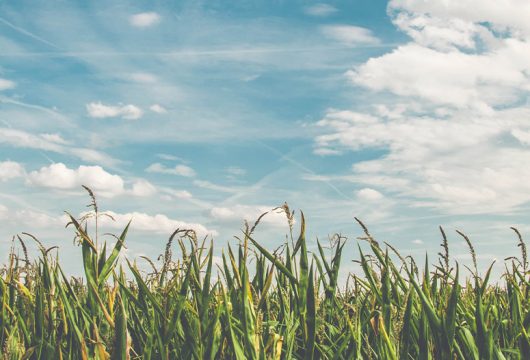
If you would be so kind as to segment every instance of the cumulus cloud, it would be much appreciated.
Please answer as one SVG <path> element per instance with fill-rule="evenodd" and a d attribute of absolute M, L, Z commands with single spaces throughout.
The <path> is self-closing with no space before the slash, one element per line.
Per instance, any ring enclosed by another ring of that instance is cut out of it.
<path fill-rule="evenodd" d="M 45 166 L 38 170 L 30 172 L 27 176 L 28 183 L 32 185 L 59 190 L 69 190 L 78 189 L 83 185 L 90 187 L 99 196 L 110 198 L 121 195 L 129 194 L 134 196 L 143 197 L 151 196 L 157 192 L 156 186 L 143 179 L 136 180 L 130 188 L 126 188 L 124 179 L 118 175 L 112 174 L 106 171 L 101 166 L 87 166 L 81 165 L 76 169 L 67 167 L 64 163 L 55 163 L 48 166 Z"/>
<path fill-rule="evenodd" d="M 473 214 L 511 211 L 530 201 L 530 185 L 524 181 L 530 174 L 527 164 L 530 160 L 530 122 L 530 107 L 526 100 L 530 91 L 530 25 L 526 20 L 530 14 L 530 4 L 517 1 L 502 3 L 496 1 L 392 0 L 388 6 L 393 23 L 410 37 L 410 41 L 385 54 L 373 57 L 352 69 L 346 75 L 355 86 L 373 91 L 375 107 L 359 107 L 354 111 L 330 110 L 318 124 L 324 131 L 315 140 L 315 153 L 328 154 L 375 149 L 384 151 L 382 156 L 353 164 L 350 180 L 361 186 L 375 186 L 393 193 L 412 206 L 435 208 L 444 212 Z"/>
<path fill-rule="evenodd" d="M 370 60 L 358 67 L 349 71 L 347 75 L 354 84 L 376 91 L 389 91 L 399 96 L 418 97 L 428 101 L 435 105 L 448 105 L 458 108 L 470 108 L 485 112 L 491 111 L 493 107 L 517 101 L 526 91 L 530 90 L 530 82 L 527 74 L 530 69 L 530 44 L 513 39 L 505 41 L 504 46 L 486 54 L 471 53 L 456 51 L 441 51 L 413 43 L 401 46 L 392 52 Z"/>
<path fill-rule="evenodd" d="M 374 36 L 370 30 L 365 28 L 351 25 L 326 25 L 321 27 L 321 30 L 324 35 L 337 41 L 343 43 L 347 45 L 352 46 L 360 44 L 376 44 L 380 42 L 378 38 Z"/>
<path fill-rule="evenodd" d="M 22 177 L 24 174 L 24 169 L 22 165 L 16 162 L 10 161 L 3 161 L 5 162 L 0 162 L 0 182 L 4 182 L 11 179 L 19 177 Z"/>
<path fill-rule="evenodd" d="M 160 16 L 158 13 L 154 12 L 144 12 L 142 13 L 138 13 L 130 16 L 129 21 L 132 26 L 143 28 L 152 26 L 160 22 Z"/>
<path fill-rule="evenodd" d="M 338 114 L 331 112 L 318 124 L 329 131 L 316 139 L 317 147 L 336 149 L 341 152 L 375 148 L 385 149 L 389 152 L 379 158 L 354 163 L 352 181 L 362 184 L 380 186 L 399 193 L 405 198 L 409 198 L 418 206 L 428 206 L 454 213 L 480 213 L 494 211 L 506 211 L 530 201 L 530 185 L 520 180 L 530 176 L 530 170 L 525 166 L 530 160 L 530 152 L 525 143 L 525 134 L 530 131 L 530 124 L 524 121 L 530 116 L 530 109 L 509 109 L 490 115 L 479 115 L 468 112 L 455 114 L 446 119 L 423 116 L 407 113 L 397 119 L 379 118 L 351 112 L 348 118 L 343 111 Z M 522 142 L 518 147 L 513 141 L 502 143 L 500 139 L 511 137 Z"/>
<path fill-rule="evenodd" d="M 131 104 L 114 106 L 110 105 L 105 105 L 100 102 L 93 102 L 86 105 L 86 109 L 89 116 L 93 118 L 107 118 L 120 117 L 124 119 L 131 120 L 135 120 L 141 118 L 143 115 L 143 110 L 136 106 Z"/>
<path fill-rule="evenodd" d="M 426 15 L 437 18 L 448 20 L 456 19 L 475 24 L 483 24 L 488 23 L 493 25 L 496 30 L 510 32 L 512 36 L 518 36 L 523 37 L 530 34 L 530 24 L 527 19 L 530 15 L 530 3 L 523 0 L 514 0 L 501 2 L 494 0 L 433 0 L 428 2 L 421 0 L 392 0 L 389 4 L 389 12 L 393 14 L 410 13 L 417 15 Z"/>
<path fill-rule="evenodd" d="M 0 91 L 14 88 L 15 86 L 15 82 L 6 79 L 0 78 Z"/>
<path fill-rule="evenodd" d="M 146 180 L 142 179 L 141 179 L 134 182 L 131 191 L 132 194 L 136 196 L 142 197 L 146 197 L 154 195 L 157 191 L 156 187 L 152 184 Z"/>
<path fill-rule="evenodd" d="M 104 197 L 112 197 L 124 193 L 124 181 L 120 176 L 111 174 L 107 172 L 100 166 L 80 166 L 76 169 L 71 169 L 62 163 L 56 163 L 43 167 L 37 171 L 33 171 L 28 174 L 28 181 L 33 185 L 62 190 L 77 189 L 82 185 L 86 185 L 95 191 L 100 195 Z"/>
<path fill-rule="evenodd" d="M 268 214 L 259 222 L 279 227 L 283 227 L 288 224 L 285 212 L 281 210 L 270 211 L 275 207 L 267 206 L 255 206 L 238 204 L 228 207 L 212 207 L 209 214 L 213 219 L 223 222 L 240 222 L 245 220 L 251 223 L 257 220 L 260 215 L 268 211 Z"/>
<path fill-rule="evenodd" d="M 147 172 L 156 173 L 160 173 L 177 175 L 187 177 L 192 177 L 196 176 L 196 172 L 190 167 L 185 165 L 180 164 L 173 167 L 167 167 L 162 164 L 158 163 L 152 163 L 146 170 Z"/>
<path fill-rule="evenodd" d="M 376 190 L 371 188 L 362 188 L 356 192 L 357 197 L 362 200 L 371 201 L 376 201 L 381 199 L 384 197 L 383 194 Z"/>
<path fill-rule="evenodd" d="M 29 226 L 32 228 L 42 228 L 46 229 L 52 227 L 62 227 L 67 224 L 68 220 L 65 215 L 51 215 L 44 212 L 31 209 L 17 209 L 9 208 L 1 204 L 0 205 L 0 220 L 7 222 L 11 222 L 17 226 L 19 231 L 25 229 L 20 229 L 20 225 Z"/>
<path fill-rule="evenodd" d="M 337 12 L 339 10 L 333 6 L 328 4 L 322 3 L 318 3 L 311 6 L 306 7 L 304 10 L 305 13 L 311 16 L 321 17 L 325 17 L 333 14 Z"/>
<path fill-rule="evenodd" d="M 198 236 L 202 237 L 207 235 L 216 236 L 218 232 L 207 228 L 203 225 L 198 223 L 191 223 L 179 220 L 173 219 L 164 214 L 158 214 L 152 215 L 145 213 L 136 212 L 124 213 L 118 213 L 110 211 L 105 212 L 110 215 L 114 220 L 104 217 L 100 218 L 100 224 L 105 227 L 122 230 L 132 218 L 131 226 L 131 230 L 151 232 L 162 234 L 170 234 L 178 228 L 181 229 L 191 229 L 196 231 Z"/>

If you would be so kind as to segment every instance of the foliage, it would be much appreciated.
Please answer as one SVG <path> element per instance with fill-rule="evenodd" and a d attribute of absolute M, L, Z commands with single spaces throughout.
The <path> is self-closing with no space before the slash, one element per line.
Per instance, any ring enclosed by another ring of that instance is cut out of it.
<path fill-rule="evenodd" d="M 67 278 L 53 252 L 28 233 L 18 238 L 24 257 L 19 257 L 14 247 L 0 275 L 0 341 L 4 359 L 449 359 L 523 359 L 530 354 L 530 303 L 525 242 L 515 228 L 522 257 L 507 259 L 502 284 L 489 284 L 491 266 L 481 278 L 474 263 L 471 277 L 462 281 L 458 264 L 451 268 L 447 239 L 442 229 L 443 239 L 438 263 L 431 267 L 426 257 L 423 274 L 411 258 L 405 259 L 390 245 L 380 246 L 360 221 L 370 253 L 365 254 L 359 246 L 362 276 L 350 274 L 345 286 L 337 285 L 346 238 L 334 236 L 328 249 L 318 242 L 315 252 L 309 253 L 305 236 L 305 219 L 301 213 L 299 235 L 293 238 L 294 214 L 284 205 L 291 229 L 290 240 L 280 249 L 270 252 L 254 239 L 255 226 L 246 226 L 237 249 L 227 246 L 220 259 L 213 256 L 213 243 L 198 239 L 194 231 L 178 229 L 171 235 L 160 265 L 144 257 L 153 270 L 149 273 L 140 272 L 137 262 L 119 261 L 129 227 L 124 228 L 108 255 L 106 244 L 98 244 L 96 227 L 94 238 L 89 234 L 87 222 L 90 216 L 80 219 L 70 218 L 83 255 L 84 279 Z M 29 261 L 24 238 L 36 240 L 41 255 L 34 261 Z M 176 241 L 182 256 L 175 261 L 172 257 L 172 247 Z M 97 219 L 100 215 L 92 193 L 92 217 Z M 474 260 L 475 253 L 470 240 L 462 234 L 468 243 Z"/>

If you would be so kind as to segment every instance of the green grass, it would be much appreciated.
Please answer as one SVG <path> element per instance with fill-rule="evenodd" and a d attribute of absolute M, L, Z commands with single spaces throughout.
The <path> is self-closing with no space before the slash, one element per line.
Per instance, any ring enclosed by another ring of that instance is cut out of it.
<path fill-rule="evenodd" d="M 329 249 L 317 244 L 318 251 L 309 253 L 305 236 L 305 221 L 302 213 L 293 230 L 294 214 L 284 205 L 292 231 L 286 244 L 279 251 L 271 252 L 254 240 L 255 226 L 246 226 L 238 246 L 224 248 L 221 263 L 214 264 L 213 245 L 209 240 L 198 239 L 193 231 L 179 229 L 173 233 L 160 260 L 138 259 L 151 267 L 149 272 L 140 271 L 135 261 L 119 259 L 129 228 L 123 230 L 112 249 L 98 243 L 97 230 L 88 228 L 86 219 L 71 218 L 71 225 L 82 252 L 84 271 L 84 281 L 66 277 L 58 262 L 56 253 L 28 234 L 21 235 L 0 275 L 0 344 L 4 359 L 415 359 L 526 359 L 530 353 L 530 303 L 526 246 L 516 229 L 521 253 L 519 257 L 507 259 L 504 275 L 495 285 L 489 282 L 491 267 L 480 278 L 477 268 L 474 249 L 465 235 L 473 258 L 473 268 L 466 270 L 451 261 L 446 237 L 442 229 L 441 253 L 432 265 L 426 258 L 423 273 L 412 258 L 403 258 L 391 245 L 379 245 L 360 221 L 370 251 L 366 254 L 358 246 L 363 276 L 351 275 L 344 286 L 337 285 L 343 251 L 352 252 L 356 243 L 336 235 Z M 35 260 L 28 259 L 26 244 L 29 239 L 35 240 L 41 255 Z M 93 217 L 101 217 L 92 194 Z M 177 259 L 172 258 L 172 250 L 178 246 L 182 255 Z"/>

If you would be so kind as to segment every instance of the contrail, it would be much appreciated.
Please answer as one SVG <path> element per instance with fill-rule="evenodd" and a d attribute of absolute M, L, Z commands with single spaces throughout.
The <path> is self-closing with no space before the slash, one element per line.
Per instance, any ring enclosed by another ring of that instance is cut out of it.
<path fill-rule="evenodd" d="M 282 153 L 276 149 L 261 141 L 255 140 L 260 144 L 274 153 L 278 155 L 283 159 L 289 162 L 303 171 L 312 175 L 318 175 L 318 174 L 286 155 Z M 325 184 L 343 198 L 347 200 L 352 200 L 352 198 L 343 192 L 330 182 L 324 179 L 323 183 Z"/>
<path fill-rule="evenodd" d="M 0 17 L 0 22 L 13 29 L 14 30 L 18 31 L 18 32 L 27 36 L 33 38 L 33 39 L 45 44 L 58 49 L 58 46 L 24 29 L 19 27 Z"/>
<path fill-rule="evenodd" d="M 0 57 L 18 57 L 39 56 L 44 57 L 48 56 L 53 57 L 105 57 L 128 56 L 145 56 L 150 57 L 154 56 L 175 58 L 184 57 L 207 57 L 261 54 L 290 53 L 306 53 L 326 51 L 341 51 L 345 50 L 349 51 L 360 50 L 370 48 L 391 48 L 400 44 L 395 43 L 387 43 L 389 44 L 367 45 L 363 45 L 347 47 L 343 46 L 323 47 L 307 47 L 303 48 L 289 47 L 278 47 L 246 48 L 218 49 L 211 50 L 183 49 L 179 49 L 171 51 L 86 51 L 32 52 L 7 52 L 0 54 Z"/>

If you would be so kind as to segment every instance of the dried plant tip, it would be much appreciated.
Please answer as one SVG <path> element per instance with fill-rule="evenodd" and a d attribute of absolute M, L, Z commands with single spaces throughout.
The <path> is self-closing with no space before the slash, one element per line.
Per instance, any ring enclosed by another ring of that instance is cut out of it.
<path fill-rule="evenodd" d="M 474 266 L 475 271 L 473 275 L 478 276 L 478 268 L 477 264 L 476 253 L 474 248 L 470 240 L 467 235 L 458 230 L 455 231 L 459 234 L 459 235 L 463 237 L 467 244 L 470 250 L 470 253 L 472 257 L 472 261 Z"/>
<path fill-rule="evenodd" d="M 526 270 L 528 266 L 527 255 L 527 250 L 526 245 L 518 229 L 514 227 L 511 227 L 512 230 L 517 234 L 519 242 L 517 246 L 521 248 L 521 253 L 523 261 L 523 268 L 526 274 Z"/>

